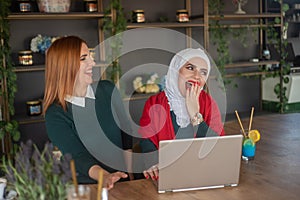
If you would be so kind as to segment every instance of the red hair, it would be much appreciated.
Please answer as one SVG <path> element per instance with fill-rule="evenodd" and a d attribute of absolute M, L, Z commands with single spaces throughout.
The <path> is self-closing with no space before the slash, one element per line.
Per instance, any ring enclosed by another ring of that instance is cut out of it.
<path fill-rule="evenodd" d="M 66 95 L 72 95 L 75 81 L 77 73 L 80 67 L 80 56 L 82 44 L 86 44 L 86 42 L 80 38 L 76 36 L 68 36 L 55 40 L 46 53 L 45 72 L 45 90 L 44 99 L 43 112 L 45 113 L 51 104 L 56 103 L 62 107 L 66 112 L 66 104 L 65 99 Z"/>

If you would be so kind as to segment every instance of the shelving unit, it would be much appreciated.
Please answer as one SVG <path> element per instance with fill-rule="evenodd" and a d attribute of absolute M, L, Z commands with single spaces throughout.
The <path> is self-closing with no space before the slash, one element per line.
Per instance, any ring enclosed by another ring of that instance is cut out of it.
<path fill-rule="evenodd" d="M 298 71 L 298 65 L 296 61 L 296 57 L 293 58 L 293 55 L 299 55 L 299 51 L 298 47 L 300 42 L 300 30 L 299 25 L 300 19 L 299 15 L 300 11 L 298 8 L 300 4 L 300 0 L 283 0 L 283 2 L 289 6 L 289 10 L 285 11 L 285 16 L 281 18 L 281 22 L 285 25 L 281 28 L 283 43 L 281 47 L 285 48 L 287 53 L 289 54 L 283 62 L 283 65 L 280 66 L 280 77 L 269 77 L 263 80 L 262 84 L 263 90 L 262 99 L 263 109 L 269 111 L 284 113 L 299 112 L 300 108 L 300 99 L 298 93 L 295 89 L 298 85 L 299 76 Z M 278 10 L 282 10 L 282 7 L 276 5 L 266 8 L 272 12 Z M 267 88 L 280 88 L 277 93 L 271 92 Z M 286 70 L 287 62 L 290 67 L 290 73 L 286 73 L 285 68 Z M 288 78 L 287 82 L 283 81 Z M 287 48 L 283 46 L 287 45 Z M 277 98 L 279 94 L 280 98 Z"/>
<path fill-rule="evenodd" d="M 187 35 L 186 47 L 191 47 L 191 43 L 190 38 L 197 37 L 203 41 L 199 42 L 210 52 L 212 48 L 210 37 L 210 22 L 218 20 L 222 24 L 221 28 L 258 28 L 259 31 L 257 35 L 259 46 L 257 57 L 261 58 L 262 47 L 266 40 L 262 29 L 272 25 L 270 22 L 276 18 L 284 19 L 280 13 L 268 13 L 263 10 L 263 6 L 264 0 L 257 0 L 258 8 L 256 13 L 241 15 L 232 14 L 233 10 L 221 15 L 213 15 L 209 14 L 208 0 L 198 0 L 196 1 L 186 0 L 180 3 L 181 7 L 187 9 L 191 20 L 187 23 L 181 23 L 173 21 L 167 22 L 162 22 L 154 21 L 143 23 L 127 23 L 127 29 L 145 28 L 149 27 L 160 28 L 179 29 Z M 13 13 L 7 18 L 12 22 L 18 21 L 23 22 L 32 22 L 42 24 L 53 23 L 53 21 L 60 23 L 71 24 L 67 22 L 80 21 L 97 21 L 93 25 L 93 30 L 89 29 L 87 32 L 92 32 L 97 34 L 97 44 L 105 39 L 103 30 L 101 29 L 102 25 L 102 20 L 104 16 L 103 9 L 103 5 L 107 4 L 110 0 L 98 0 L 98 12 L 94 13 L 79 12 L 57 13 L 41 13 L 37 12 L 25 13 Z M 278 65 L 280 61 L 269 61 L 249 62 L 249 60 L 235 60 L 231 63 L 224 66 L 227 72 L 231 70 L 238 70 L 238 73 L 227 74 L 224 76 L 230 78 L 248 76 L 260 76 L 269 73 L 258 70 L 260 66 L 271 65 Z M 33 66 L 23 67 L 16 67 L 15 71 L 18 77 L 24 76 L 29 77 L 27 74 L 37 74 L 36 77 L 41 80 L 45 69 L 43 65 L 38 64 Z M 42 117 L 28 117 L 23 111 L 17 114 L 16 118 L 20 125 L 27 125 L 44 122 Z M 145 100 L 150 96 L 146 94 L 136 95 L 129 98 L 125 98 L 124 101 L 137 100 Z M 136 4 L 127 5 L 127 12 L 138 7 L 137 3 L 145 4 L 149 6 L 153 6 L 146 2 L 142 2 L 135 0 L 130 0 Z M 47 31 L 47 27 L 32 26 L 36 34 L 40 33 L 40 29 L 44 29 L 45 34 Z M 96 64 L 102 74 L 105 64 L 104 62 Z M 282 29 L 282 23 L 273 26 L 279 29 Z M 101 51 L 101 61 L 105 56 L 105 52 Z M 61 31 L 59 27 L 55 27 L 58 33 Z M 24 105 L 24 110 L 27 102 L 22 100 Z M 23 39 L 28 41 L 28 34 Z M 28 96 L 36 95 L 29 92 Z M 115 18 L 113 12 L 110 17 Z M 41 91 L 38 91 L 39 95 L 43 95 Z M 14 30 L 11 35 L 17 34 Z M 16 47 L 13 53 L 17 54 Z M 176 10 L 173 10 L 174 16 L 175 17 Z M 254 1 L 248 1 L 248 5 Z M 17 44 L 24 47 L 24 44 Z M 195 15 L 200 16 L 195 19 Z M 123 2 L 125 5 L 128 1 Z M 19 109 L 19 105 L 15 107 Z M 53 28 L 48 27 L 48 30 Z"/>
<path fill-rule="evenodd" d="M 56 35 L 54 36 L 68 35 L 68 28 L 62 31 L 63 27 L 53 26 L 57 23 L 65 23 L 65 28 L 70 26 L 71 30 L 70 34 L 76 34 L 76 29 L 79 35 L 86 35 L 81 29 L 86 27 L 76 27 L 77 23 L 76 22 L 87 27 L 92 26 L 89 30 L 93 29 L 93 32 L 87 33 L 87 37 L 79 36 L 96 46 L 104 40 L 104 34 L 102 28 L 102 20 L 104 16 L 102 0 L 97 0 L 98 6 L 98 12 L 84 12 L 80 11 L 64 13 L 48 13 L 32 12 L 24 13 L 12 12 L 8 17 L 8 19 L 12 25 L 11 35 L 19 41 L 24 41 L 23 43 L 12 41 L 13 44 L 12 49 L 12 54 L 15 55 L 21 50 L 30 48 L 29 37 L 32 37 L 37 34 L 48 35 L 46 30 L 54 29 L 58 29 L 48 36 Z M 31 137 L 27 135 L 35 134 L 37 138 L 37 143 L 43 143 L 47 136 L 45 131 L 44 116 L 28 116 L 26 113 L 26 100 L 41 99 L 43 95 L 44 75 L 45 67 L 43 63 L 38 63 L 31 66 L 16 66 L 14 70 L 17 74 L 17 78 L 18 90 L 16 94 L 16 98 L 15 107 L 16 113 L 13 117 L 19 124 L 21 135 L 21 139 Z M 25 23 L 31 24 L 32 30 L 26 30 L 28 33 L 21 34 L 14 28 L 14 23 L 22 25 Z M 104 63 L 97 63 L 96 73 L 97 71 L 101 75 L 104 68 Z M 40 23 L 44 23 L 40 26 L 34 26 L 35 23 Z M 15 56 L 13 56 L 13 62 L 18 63 Z M 92 33 L 94 36 L 90 38 L 95 38 L 95 40 L 89 38 Z M 103 51 L 100 57 L 103 61 Z M 39 134 L 35 133 L 29 133 L 32 132 L 40 132 Z M 113 13 L 107 16 L 112 17 Z"/>
<path fill-rule="evenodd" d="M 206 25 L 203 23 L 194 22 L 184 23 L 180 23 L 176 22 L 170 23 L 164 22 L 166 23 L 130 23 L 127 25 L 127 29 L 142 28 L 150 27 L 159 28 L 188 28 L 199 27 L 203 27 Z"/>
<path fill-rule="evenodd" d="M 256 28 L 258 29 L 259 49 L 259 53 L 256 57 L 260 60 L 257 62 L 252 62 L 248 60 L 235 62 L 231 63 L 225 65 L 225 69 L 242 68 L 252 67 L 257 66 L 262 66 L 279 64 L 279 61 L 271 61 L 261 60 L 262 56 L 263 46 L 266 42 L 266 38 L 264 36 L 263 29 L 271 26 L 281 28 L 283 23 L 277 24 L 269 23 L 268 20 L 273 20 L 273 22 L 276 17 L 282 19 L 282 13 L 267 13 L 262 9 L 263 4 L 263 0 L 258 0 L 259 7 L 257 14 L 232 14 L 212 15 L 208 15 L 208 21 L 214 21 L 218 20 L 220 23 L 220 28 L 233 28 L 231 29 L 240 28 L 247 28 L 251 29 Z M 248 76 L 252 76 L 263 75 L 267 72 L 255 71 L 257 72 L 246 73 L 230 74 L 226 74 L 225 77 Z M 209 37 L 206 37 L 206 46 L 209 51 Z M 209 34 L 209 29 L 205 30 L 208 32 L 206 35 L 210 35 Z M 207 1 L 209 0 L 204 0 Z"/>
<path fill-rule="evenodd" d="M 95 12 L 89 13 L 83 12 L 81 13 L 76 12 L 72 13 L 14 13 L 10 15 L 9 15 L 8 19 L 11 20 L 47 20 L 82 20 L 97 19 L 101 20 L 104 16 L 105 15 L 101 12 Z M 31 66 L 17 66 L 17 68 L 13 71 L 18 72 L 29 72 L 40 71 L 44 71 L 45 69 L 44 65 L 35 65 Z M 103 41 L 102 37 L 100 37 L 101 33 L 100 34 L 100 29 L 99 27 L 99 42 Z M 109 18 L 112 15 L 108 15 Z M 98 66 L 101 67 L 101 65 Z"/>
<path fill-rule="evenodd" d="M 56 20 L 60 19 L 65 20 L 71 19 L 72 20 L 77 19 L 75 20 L 82 19 L 96 19 L 104 17 L 104 14 L 99 12 L 88 13 L 84 12 L 80 13 L 72 13 L 68 12 L 70 13 L 14 13 L 10 15 L 9 15 L 8 19 L 11 20 Z"/>
<path fill-rule="evenodd" d="M 146 23 L 128 23 L 127 25 L 127 29 L 144 28 L 150 27 L 157 28 L 167 28 L 172 29 L 181 28 L 185 29 L 185 33 L 188 37 L 187 38 L 187 47 L 191 47 L 192 44 L 191 43 L 190 38 L 192 38 L 192 29 L 195 28 L 203 27 L 203 28 L 208 25 L 204 22 L 203 16 L 198 18 L 194 20 L 190 20 L 189 22 L 177 22 L 173 21 L 167 22 L 156 22 L 158 21 L 151 22 L 147 22 L 147 20 L 146 19 Z M 191 0 L 184 0 L 183 3 L 184 5 L 185 6 L 180 9 L 186 9 L 188 12 L 188 14 L 191 18 L 192 14 L 192 5 Z M 174 15 L 175 17 L 176 10 L 174 10 Z M 200 6 L 199 6 L 200 8 L 202 7 Z"/>
<path fill-rule="evenodd" d="M 262 71 L 261 69 L 273 65 L 280 66 L 280 60 L 264 60 L 262 54 L 263 50 L 266 48 L 266 44 L 268 43 L 266 35 L 266 29 L 270 27 L 277 28 L 281 34 L 283 27 L 283 16 L 281 12 L 281 8 L 275 13 L 269 13 L 266 9 L 266 4 L 268 3 L 262 0 L 257 0 L 258 10 L 257 8 L 257 13 L 245 14 L 232 14 L 222 13 L 222 15 L 208 15 L 208 20 L 211 21 L 218 20 L 220 23 L 220 28 L 229 28 L 233 29 L 240 28 L 248 28 L 249 30 L 254 29 L 258 30 L 257 40 L 258 38 L 258 52 L 255 58 L 260 60 L 257 62 L 251 62 L 251 57 L 247 60 L 235 60 L 231 63 L 225 65 L 224 68 L 226 72 L 224 76 L 226 78 L 255 77 L 259 77 L 259 110 L 262 110 L 262 80 L 265 75 L 272 74 L 272 71 Z M 274 22 L 276 18 L 280 19 L 281 23 L 275 24 Z M 207 42 L 207 47 L 209 50 L 209 42 Z"/>
<path fill-rule="evenodd" d="M 220 28 L 227 28 L 236 29 L 241 28 L 258 29 L 257 36 L 259 49 L 255 58 L 259 58 L 259 62 L 253 62 L 249 61 L 251 57 L 246 60 L 235 60 L 231 63 L 224 65 L 225 73 L 224 77 L 229 78 L 240 77 L 259 76 L 267 74 L 272 72 L 261 71 L 261 67 L 268 65 L 278 65 L 281 63 L 277 60 L 262 60 L 262 53 L 264 46 L 267 42 L 263 30 L 271 26 L 281 29 L 284 24 L 276 24 L 272 23 L 276 17 L 282 19 L 282 13 L 268 13 L 263 8 L 264 0 L 257 0 L 257 12 L 249 14 L 231 14 L 235 11 L 226 11 L 220 15 L 209 14 L 209 0 L 198 1 L 200 4 L 199 9 L 204 8 L 197 19 L 193 19 L 192 6 L 191 0 L 185 0 L 185 8 L 189 11 L 189 15 L 192 19 L 189 23 L 167 22 L 162 22 L 130 23 L 127 26 L 128 29 L 143 28 L 151 27 L 158 28 L 185 29 L 185 32 L 189 39 L 193 37 L 192 32 L 193 28 L 203 28 L 199 31 L 203 40 L 203 46 L 209 53 L 211 49 L 210 30 L 212 28 L 210 24 L 213 21 L 220 21 Z M 234 70 L 241 70 L 235 74 L 230 72 Z M 187 41 L 187 47 L 191 46 L 190 41 Z M 195 1 L 193 5 L 194 7 Z"/>
<path fill-rule="evenodd" d="M 17 73 L 20 72 L 30 72 L 39 71 L 43 71 L 45 70 L 45 66 L 43 65 L 36 65 L 32 66 L 24 66 L 15 68 L 13 71 Z"/>

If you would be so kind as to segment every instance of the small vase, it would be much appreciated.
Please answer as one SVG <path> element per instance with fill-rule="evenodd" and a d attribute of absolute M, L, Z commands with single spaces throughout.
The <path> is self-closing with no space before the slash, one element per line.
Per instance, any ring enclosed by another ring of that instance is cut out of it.
<path fill-rule="evenodd" d="M 237 4 L 237 12 L 236 10 L 235 14 L 246 14 L 246 12 L 242 10 L 242 4 L 243 3 L 239 2 Z"/>

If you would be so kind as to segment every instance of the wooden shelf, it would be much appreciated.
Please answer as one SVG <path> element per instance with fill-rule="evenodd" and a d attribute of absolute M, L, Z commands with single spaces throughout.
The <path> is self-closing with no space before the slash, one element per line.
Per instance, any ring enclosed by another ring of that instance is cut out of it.
<path fill-rule="evenodd" d="M 225 65 L 225 69 L 229 69 L 244 68 L 255 67 L 269 65 L 276 65 L 280 63 L 279 61 L 269 60 L 262 60 L 264 61 L 254 62 L 245 61 L 237 62 Z M 245 72 L 239 73 L 226 74 L 225 76 L 226 78 L 230 78 L 242 76 L 248 77 L 246 76 L 259 76 L 274 73 L 271 71 L 257 71 L 257 68 L 256 71 Z"/>
<path fill-rule="evenodd" d="M 286 21 L 289 23 L 300 23 L 300 21 L 296 21 L 290 20 L 292 21 Z"/>
<path fill-rule="evenodd" d="M 210 15 L 207 17 L 211 20 L 237 20 L 254 19 L 271 18 L 281 17 L 280 13 L 264 13 L 262 14 L 242 14 L 244 15 L 233 14 L 215 15 Z"/>
<path fill-rule="evenodd" d="M 38 123 L 45 122 L 44 116 L 43 115 L 33 116 L 29 116 L 25 114 L 18 114 L 20 115 L 16 115 L 12 118 L 17 121 L 19 121 L 17 122 L 21 125 L 27 124 Z"/>
<path fill-rule="evenodd" d="M 254 23 L 252 22 L 249 24 L 250 19 L 251 20 L 258 20 L 272 18 L 276 18 L 281 17 L 279 13 L 266 13 L 264 14 L 249 14 L 241 15 L 235 14 L 215 15 L 211 15 L 208 17 L 210 21 L 211 20 L 219 20 L 223 23 L 219 26 L 222 28 L 264 28 L 272 26 L 275 27 L 281 27 L 281 24 L 267 23 L 259 23 L 261 22 Z M 225 23 L 226 19 L 228 21 L 233 20 L 237 20 L 240 22 L 238 23 Z"/>
<path fill-rule="evenodd" d="M 34 65 L 30 66 L 16 66 L 14 70 L 12 71 L 17 72 L 30 72 L 41 71 L 45 71 L 45 66 L 43 65 Z M 93 67 L 104 68 L 109 67 L 109 64 L 108 64 L 104 62 L 99 62 L 101 63 L 95 63 L 97 64 Z"/>
<path fill-rule="evenodd" d="M 240 75 L 240 77 L 244 76 L 242 77 L 253 76 L 260 76 L 274 73 L 271 71 L 270 72 L 264 71 L 256 71 L 254 72 L 247 72 L 243 73 L 227 74 L 225 76 L 226 78 L 230 78 L 239 77 Z"/>
<path fill-rule="evenodd" d="M 14 13 L 8 16 L 8 19 L 11 20 L 54 20 L 63 19 L 61 20 L 70 19 L 94 19 L 103 18 L 105 14 L 97 12 L 95 13 L 78 12 L 68 13 Z"/>
<path fill-rule="evenodd" d="M 173 22 L 169 23 L 165 22 L 166 23 L 131 23 L 127 24 L 127 27 L 128 29 L 139 28 L 153 27 L 158 28 L 181 28 L 198 27 L 204 27 L 205 25 L 204 23 L 196 22 L 181 23 L 177 22 Z"/>
<path fill-rule="evenodd" d="M 266 65 L 272 64 L 271 65 L 275 64 L 273 65 L 279 64 L 279 61 L 265 60 L 267 61 L 251 62 L 247 61 L 237 62 L 225 65 L 225 69 L 240 68 L 246 67 L 250 67 Z"/>
<path fill-rule="evenodd" d="M 281 27 L 281 25 L 279 24 L 223 24 L 219 26 L 222 28 L 264 28 L 273 26 L 274 27 Z M 214 26 L 210 26 L 213 28 L 214 28 Z"/>
<path fill-rule="evenodd" d="M 34 65 L 30 66 L 16 66 L 14 70 L 12 71 L 17 72 L 28 72 L 41 71 L 45 71 L 45 66 L 43 65 Z M 109 65 L 107 63 L 103 62 L 98 62 L 100 63 L 95 63 L 97 64 L 93 67 L 100 67 L 98 68 L 104 67 L 108 67 Z"/>
<path fill-rule="evenodd" d="M 28 116 L 28 115 L 24 113 L 25 114 L 19 114 L 14 116 L 13 119 L 17 121 L 21 125 L 32 124 L 37 123 L 41 123 L 45 122 L 44 116 L 43 115 L 33 116 Z M 155 94 L 156 93 L 152 93 L 144 94 L 146 93 L 141 93 L 139 94 L 134 94 L 130 97 L 125 97 L 124 96 L 123 101 L 129 101 L 140 100 L 147 99 L 151 96 Z"/>
<path fill-rule="evenodd" d="M 44 71 L 45 69 L 44 65 L 34 65 L 32 66 L 20 66 L 14 67 L 16 68 L 12 71 L 17 72 L 29 72 L 40 71 Z"/>
<path fill-rule="evenodd" d="M 157 93 L 146 93 L 148 94 L 144 93 L 136 93 L 129 97 L 125 97 L 124 96 L 123 101 L 127 101 L 138 100 L 147 99 L 151 96 Z"/>

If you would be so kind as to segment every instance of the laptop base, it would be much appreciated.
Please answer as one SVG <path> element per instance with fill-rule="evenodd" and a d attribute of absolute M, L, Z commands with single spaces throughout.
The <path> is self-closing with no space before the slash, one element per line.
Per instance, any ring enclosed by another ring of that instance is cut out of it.
<path fill-rule="evenodd" d="M 213 186 L 199 187 L 195 188 L 191 188 L 179 189 L 170 190 L 162 191 L 164 190 L 159 190 L 158 193 L 161 194 L 168 192 L 179 192 L 188 191 L 199 190 L 214 189 L 228 187 L 235 187 L 239 185 L 237 184 L 226 184 L 228 185 Z"/>

